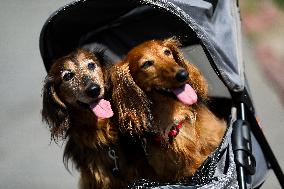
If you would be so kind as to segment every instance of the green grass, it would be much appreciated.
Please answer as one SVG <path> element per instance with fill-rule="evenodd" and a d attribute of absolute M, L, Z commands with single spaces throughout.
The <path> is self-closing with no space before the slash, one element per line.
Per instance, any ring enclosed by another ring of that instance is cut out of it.
<path fill-rule="evenodd" d="M 274 0 L 275 4 L 278 5 L 282 10 L 284 7 L 284 1 L 282 0 Z"/>

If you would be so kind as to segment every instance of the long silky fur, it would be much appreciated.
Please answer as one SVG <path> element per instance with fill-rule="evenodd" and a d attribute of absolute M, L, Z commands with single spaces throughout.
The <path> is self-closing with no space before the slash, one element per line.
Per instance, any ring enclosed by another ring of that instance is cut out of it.
<path fill-rule="evenodd" d="M 111 78 L 113 87 L 112 97 L 114 104 L 115 109 L 118 114 L 118 118 L 120 126 L 121 132 L 137 133 L 141 133 L 145 131 L 151 127 L 152 118 L 151 109 L 151 101 L 147 97 L 143 90 L 140 89 L 133 80 L 133 79 L 129 71 L 128 62 L 123 62 L 119 64 L 114 66 L 113 66 Z"/>
<path fill-rule="evenodd" d="M 42 118 L 43 121 L 47 123 L 48 126 L 51 133 L 51 139 L 55 141 L 58 141 L 58 139 L 65 138 L 66 136 L 65 134 L 69 127 L 70 122 L 70 118 L 68 112 L 66 108 L 62 106 L 62 102 L 58 102 L 54 97 L 56 94 L 57 96 L 55 87 L 54 78 L 48 75 L 45 80 L 42 94 L 43 98 Z"/>

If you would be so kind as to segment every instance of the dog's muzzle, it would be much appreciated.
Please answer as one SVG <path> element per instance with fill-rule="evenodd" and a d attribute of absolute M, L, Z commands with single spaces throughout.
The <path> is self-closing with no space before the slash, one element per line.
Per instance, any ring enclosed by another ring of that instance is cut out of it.
<path fill-rule="evenodd" d="M 95 84 L 91 84 L 87 87 L 86 92 L 86 93 L 89 97 L 96 98 L 100 95 L 100 93 L 101 89 L 99 85 Z"/>
<path fill-rule="evenodd" d="M 179 82 L 183 82 L 187 80 L 189 75 L 189 73 L 184 69 L 179 70 L 176 74 L 175 77 L 175 79 Z"/>

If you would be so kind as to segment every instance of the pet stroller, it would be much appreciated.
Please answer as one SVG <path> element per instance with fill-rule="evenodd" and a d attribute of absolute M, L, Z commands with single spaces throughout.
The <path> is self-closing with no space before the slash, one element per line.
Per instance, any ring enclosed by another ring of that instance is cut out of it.
<path fill-rule="evenodd" d="M 177 183 L 173 185 L 168 185 L 140 180 L 133 184 L 130 188 L 224 188 L 251 188 L 260 187 L 264 180 L 268 169 L 273 169 L 283 189 L 284 179 L 282 171 L 267 142 L 256 120 L 254 108 L 251 99 L 243 68 L 243 59 L 241 49 L 241 41 L 239 11 L 237 0 L 118 0 L 77 0 L 63 7 L 50 16 L 43 27 L 40 37 L 40 50 L 46 69 L 49 71 L 52 61 L 69 53 L 78 47 L 93 48 L 102 47 L 106 49 L 106 53 L 114 62 L 119 60 L 134 46 L 146 40 L 153 39 L 162 39 L 174 36 L 178 37 L 183 45 L 182 49 L 187 59 L 192 63 L 198 66 L 205 76 L 209 84 L 209 93 L 212 98 L 209 105 L 217 115 L 228 120 L 228 128 L 221 144 L 217 150 L 212 154 L 208 158 L 188 183 Z"/>

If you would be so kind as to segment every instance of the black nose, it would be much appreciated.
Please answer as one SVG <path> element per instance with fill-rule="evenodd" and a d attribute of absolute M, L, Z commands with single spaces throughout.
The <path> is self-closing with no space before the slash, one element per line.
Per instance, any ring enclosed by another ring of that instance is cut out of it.
<path fill-rule="evenodd" d="M 183 82 L 187 80 L 189 75 L 187 71 L 184 69 L 179 70 L 176 74 L 175 79 L 180 82 Z"/>
<path fill-rule="evenodd" d="M 90 97 L 95 98 L 99 96 L 100 92 L 100 86 L 96 84 L 91 84 L 91 85 L 87 87 L 86 92 L 86 94 Z"/>

